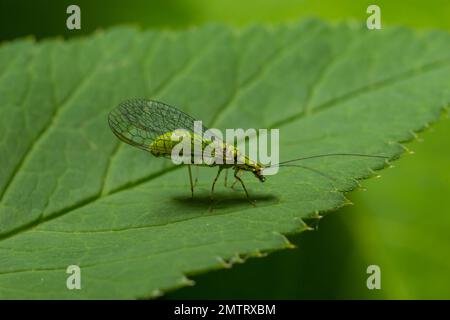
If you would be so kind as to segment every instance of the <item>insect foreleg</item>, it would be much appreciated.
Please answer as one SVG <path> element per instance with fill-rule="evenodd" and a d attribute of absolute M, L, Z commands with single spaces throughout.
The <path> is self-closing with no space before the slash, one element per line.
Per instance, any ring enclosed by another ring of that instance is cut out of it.
<path fill-rule="evenodd" d="M 217 181 L 223 168 L 222 166 L 219 166 L 218 172 L 213 182 L 211 190 L 211 200 L 213 200 L 213 198 L 214 188 Z"/>

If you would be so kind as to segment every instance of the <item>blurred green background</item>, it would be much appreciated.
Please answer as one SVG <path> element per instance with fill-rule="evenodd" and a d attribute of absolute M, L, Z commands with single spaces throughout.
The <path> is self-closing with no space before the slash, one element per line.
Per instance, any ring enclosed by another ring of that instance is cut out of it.
<path fill-rule="evenodd" d="M 252 259 L 229 270 L 223 270 L 192 276 L 198 285 L 170 293 L 164 298 L 340 298 L 363 299 L 385 298 L 404 299 L 409 298 L 450 299 L 450 176 L 450 122 L 444 115 L 442 120 L 430 130 L 418 135 L 424 142 L 414 141 L 406 146 L 416 154 L 405 156 L 395 164 L 395 168 L 383 171 L 381 179 L 371 179 L 362 183 L 368 192 L 357 191 L 348 195 L 355 205 L 333 213 L 321 221 L 318 230 L 288 237 L 298 249 L 273 253 L 262 259 Z M 450 0 L 410 1 L 403 0 L 371 1 L 347 0 L 336 1 L 224 0 L 136 0 L 132 1 L 106 0 L 87 1 L 43 0 L 30 1 L 0 0 L 0 41 L 32 35 L 38 39 L 57 36 L 71 37 L 91 33 L 97 29 L 119 24 L 131 24 L 146 28 L 164 28 L 175 29 L 217 21 L 239 26 L 257 22 L 278 22 L 298 20 L 302 17 L 316 16 L 331 21 L 352 19 L 362 21 L 367 18 L 366 9 L 370 3 L 380 5 L 383 25 L 405 25 L 418 29 L 438 28 L 450 30 Z M 70 31 L 65 28 L 66 9 L 69 4 L 78 4 L 81 8 L 82 30 Z M 381 290 L 368 290 L 366 286 L 366 267 L 372 264 L 381 266 Z"/>

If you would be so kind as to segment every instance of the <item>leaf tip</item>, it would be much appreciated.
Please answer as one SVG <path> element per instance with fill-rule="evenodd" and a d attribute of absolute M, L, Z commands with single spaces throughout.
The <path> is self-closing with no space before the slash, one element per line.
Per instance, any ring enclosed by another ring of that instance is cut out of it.
<path fill-rule="evenodd" d="M 190 279 L 185 276 L 184 275 L 181 279 L 180 284 L 186 286 L 193 286 L 195 285 L 195 281 Z"/>
<path fill-rule="evenodd" d="M 343 204 L 345 206 L 353 206 L 354 204 L 352 201 L 346 198 Z"/>
<path fill-rule="evenodd" d="M 254 252 L 254 256 L 259 258 L 266 257 L 267 255 L 267 254 L 262 252 L 258 250 Z"/>
<path fill-rule="evenodd" d="M 231 261 L 227 261 L 221 257 L 217 255 L 216 260 L 219 262 L 220 266 L 226 269 L 228 269 L 232 267 L 232 263 Z"/>
<path fill-rule="evenodd" d="M 160 297 L 164 294 L 163 293 L 160 289 L 156 289 L 151 292 L 151 297 L 155 298 Z"/>
<path fill-rule="evenodd" d="M 293 249 L 297 248 L 297 246 L 290 242 L 289 241 L 286 245 L 286 248 L 289 249 Z"/>

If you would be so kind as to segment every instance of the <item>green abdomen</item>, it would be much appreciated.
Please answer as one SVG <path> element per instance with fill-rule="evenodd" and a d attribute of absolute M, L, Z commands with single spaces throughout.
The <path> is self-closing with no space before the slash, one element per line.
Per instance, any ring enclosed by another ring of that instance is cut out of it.
<path fill-rule="evenodd" d="M 150 144 L 149 148 L 151 153 L 155 156 L 160 156 L 171 157 L 173 148 L 177 145 L 184 142 L 184 139 L 190 139 L 189 143 L 190 147 L 189 151 L 191 158 L 193 164 L 204 165 L 211 165 L 206 163 L 198 163 L 201 161 L 194 161 L 196 157 L 201 160 L 203 159 L 202 157 L 207 146 L 213 142 L 211 140 L 205 139 L 198 135 L 193 134 L 183 130 L 174 130 L 176 131 L 168 132 L 159 136 Z M 236 149 L 230 146 L 228 146 L 232 152 L 231 158 L 234 158 L 236 153 Z M 222 150 L 226 150 L 226 143 L 221 143 L 220 147 Z M 226 163 L 226 153 L 222 151 L 223 157 L 223 163 Z M 211 155 L 215 156 L 214 149 Z M 198 150 L 194 149 L 198 147 Z M 198 154 L 194 153 L 197 152 Z"/>

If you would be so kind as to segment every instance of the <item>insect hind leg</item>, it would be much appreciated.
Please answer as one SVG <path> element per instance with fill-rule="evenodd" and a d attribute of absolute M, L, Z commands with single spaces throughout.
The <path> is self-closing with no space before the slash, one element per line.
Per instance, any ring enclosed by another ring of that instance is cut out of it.
<path fill-rule="evenodd" d="M 256 206 L 255 205 L 254 201 L 251 200 L 249 196 L 248 192 L 243 181 L 238 175 L 238 174 L 240 170 L 238 169 L 236 169 L 234 173 L 234 176 L 236 180 L 240 182 L 244 190 L 248 201 L 254 206 Z"/>
<path fill-rule="evenodd" d="M 231 185 L 231 189 L 236 190 L 234 189 L 237 182 L 239 182 L 238 178 L 237 180 L 236 178 L 235 180 Z M 242 172 L 244 171 L 240 170 L 239 169 L 238 175 L 242 175 Z"/>

